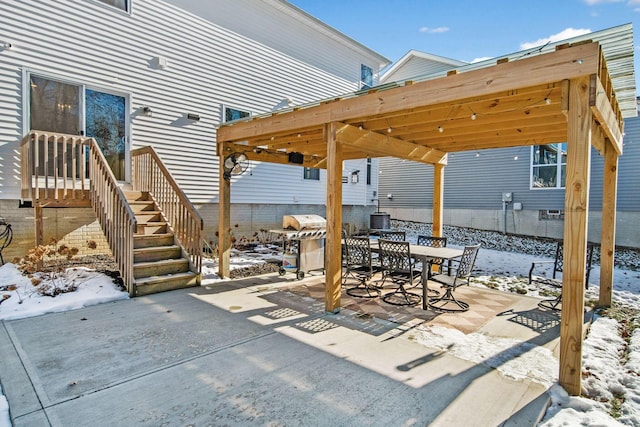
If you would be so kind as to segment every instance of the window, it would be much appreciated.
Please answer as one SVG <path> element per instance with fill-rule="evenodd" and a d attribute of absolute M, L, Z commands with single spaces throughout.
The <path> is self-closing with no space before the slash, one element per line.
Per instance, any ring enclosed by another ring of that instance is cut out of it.
<path fill-rule="evenodd" d="M 556 144 L 550 144 L 535 146 L 532 147 L 531 188 L 535 189 L 544 188 L 564 188 L 566 180 L 566 163 L 567 155 L 566 151 L 567 147 L 567 143 L 560 143 Z"/>
<path fill-rule="evenodd" d="M 228 122 L 251 116 L 250 112 L 248 112 L 232 108 L 226 107 L 224 109 L 224 122 Z"/>
<path fill-rule="evenodd" d="M 127 12 L 131 11 L 130 10 L 129 6 L 130 0 L 98 0 L 98 1 Z"/>
<path fill-rule="evenodd" d="M 55 132 L 74 135 L 78 135 L 82 129 L 79 113 L 80 109 L 81 86 L 65 83 L 32 75 L 30 75 L 30 130 L 38 130 Z"/>
<path fill-rule="evenodd" d="M 309 168 L 305 167 L 304 169 L 304 173 L 303 178 L 306 180 L 320 180 L 320 169 L 316 168 Z"/>
<path fill-rule="evenodd" d="M 28 118 L 29 130 L 46 131 L 74 135 L 84 135 L 95 138 L 117 180 L 126 180 L 127 131 L 126 122 L 127 98 L 123 96 L 90 89 L 84 85 L 65 82 L 35 75 L 29 73 L 29 99 Z"/>
<path fill-rule="evenodd" d="M 362 63 L 361 68 L 360 89 L 368 89 L 372 87 L 373 87 L 373 72 L 372 68 L 363 64 Z"/>

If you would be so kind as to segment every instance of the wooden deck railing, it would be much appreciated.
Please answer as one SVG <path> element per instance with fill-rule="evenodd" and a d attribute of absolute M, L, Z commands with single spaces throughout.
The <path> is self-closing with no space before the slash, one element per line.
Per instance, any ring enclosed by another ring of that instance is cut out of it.
<path fill-rule="evenodd" d="M 95 140 L 91 138 L 47 132 L 32 131 L 21 142 L 21 163 L 22 197 L 33 201 L 35 207 L 58 206 L 62 205 L 73 206 L 75 202 L 87 201 L 88 197 L 109 244 L 126 287 L 130 294 L 134 294 L 133 277 L 133 236 L 137 227 L 136 218 Z"/>
<path fill-rule="evenodd" d="M 43 201 L 47 203 L 68 203 L 86 199 L 89 186 L 85 157 L 86 148 L 91 138 L 37 131 L 32 131 L 24 137 L 21 143 L 21 197 L 36 202 Z"/>
<path fill-rule="evenodd" d="M 131 296 L 135 296 L 133 269 L 134 251 L 134 237 L 137 227 L 136 217 L 128 203 L 123 192 L 96 141 L 91 139 L 89 147 L 89 173 L 91 185 L 91 204 L 102 227 L 115 259 L 126 287 Z"/>
<path fill-rule="evenodd" d="M 193 271 L 200 274 L 202 264 L 202 246 L 201 242 L 204 225 L 203 220 L 200 215 L 178 185 L 151 145 L 132 151 L 132 183 L 134 191 L 140 191 L 149 192 L 153 199 L 165 216 L 167 221 L 173 229 L 175 235 L 188 255 Z"/>

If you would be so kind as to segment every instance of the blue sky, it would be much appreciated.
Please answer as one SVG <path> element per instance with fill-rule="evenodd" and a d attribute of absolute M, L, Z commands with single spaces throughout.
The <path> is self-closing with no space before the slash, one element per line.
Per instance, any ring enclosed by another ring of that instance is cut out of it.
<path fill-rule="evenodd" d="M 496 0 L 492 1 L 448 0 L 288 0 L 293 4 L 343 33 L 395 62 L 412 49 L 468 62 L 481 58 L 493 57 L 519 51 L 531 44 L 564 39 L 586 32 L 595 31 L 632 22 L 634 29 L 636 83 L 640 80 L 640 37 L 640 0 Z"/>

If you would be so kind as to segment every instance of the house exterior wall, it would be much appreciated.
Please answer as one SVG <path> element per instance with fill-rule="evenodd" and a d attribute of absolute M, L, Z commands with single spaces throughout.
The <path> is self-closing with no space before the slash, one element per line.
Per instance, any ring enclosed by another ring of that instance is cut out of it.
<path fill-rule="evenodd" d="M 284 99 L 291 99 L 295 105 L 332 97 L 360 89 L 361 63 L 371 67 L 376 77 L 386 59 L 318 21 L 284 1 L 217 0 L 213 3 L 182 0 L 133 0 L 131 13 L 123 12 L 96 0 L 24 0 L 0 2 L 0 40 L 10 42 L 13 48 L 0 51 L 0 200 L 17 207 L 20 196 L 20 168 L 19 141 L 29 130 L 26 112 L 28 101 L 28 73 L 76 84 L 126 97 L 128 145 L 132 149 L 152 144 L 191 202 L 215 209 L 218 199 L 218 159 L 215 155 L 215 128 L 223 119 L 224 108 L 228 107 L 256 114 L 268 113 L 281 106 Z M 232 178 L 231 202 L 239 205 L 290 206 L 302 205 L 320 207 L 326 203 L 324 170 L 319 181 L 304 180 L 301 167 L 251 162 L 246 174 Z M 360 169 L 359 182 L 344 185 L 345 204 L 360 206 L 364 216 L 373 205 L 377 181 L 367 186 L 362 161 L 347 161 L 344 174 Z M 215 218 L 204 216 L 208 229 L 214 228 Z M 152 107 L 152 118 L 142 114 L 142 106 Z M 199 115 L 200 121 L 187 120 L 187 112 Z M 193 13 L 207 9 L 208 13 L 200 16 Z M 0 216 L 8 216 L 1 203 Z M 160 66 L 160 60 L 166 60 L 166 67 Z"/>
<path fill-rule="evenodd" d="M 563 220 L 555 218 L 541 218 L 540 211 L 553 210 L 563 210 L 565 205 L 565 189 L 530 189 L 531 147 L 517 148 L 456 153 L 449 157 L 449 164 L 445 167 L 444 224 L 500 231 L 505 231 L 505 218 L 502 208 L 502 192 L 513 192 L 513 202 L 522 203 L 522 210 L 513 210 L 513 204 L 508 205 L 506 219 L 506 231 L 510 233 L 555 238 L 563 238 Z M 390 213 L 392 218 L 422 222 L 432 222 L 433 166 L 384 157 L 380 162 L 380 210 Z M 618 177 L 616 245 L 640 248 L 640 231 L 637 226 L 640 216 L 640 189 L 637 166 L 640 161 L 640 117 L 625 119 L 624 153 L 619 159 Z M 590 211 L 588 240 L 600 242 L 603 177 L 603 157 L 592 149 L 592 158 L 589 207 Z"/>

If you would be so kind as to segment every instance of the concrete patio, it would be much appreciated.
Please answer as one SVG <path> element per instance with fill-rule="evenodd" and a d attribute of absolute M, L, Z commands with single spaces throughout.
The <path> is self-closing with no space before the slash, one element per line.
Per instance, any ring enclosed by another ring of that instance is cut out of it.
<path fill-rule="evenodd" d="M 430 349 L 412 339 L 412 329 L 423 323 L 458 329 L 463 332 L 513 338 L 558 352 L 559 315 L 537 310 L 538 299 L 469 287 L 459 288 L 456 295 L 472 304 L 469 313 L 439 314 L 414 308 L 400 308 L 372 300 L 349 298 L 343 290 L 342 311 L 336 315 L 324 313 L 324 276 L 318 275 L 299 280 L 272 274 L 109 303 L 69 312 L 4 322 L 0 334 L 0 377 L 15 426 L 236 425 L 347 425 L 351 426 L 462 425 L 535 425 L 549 404 L 545 386 L 528 379 L 513 381 L 487 365 L 469 362 L 440 350 Z"/>

